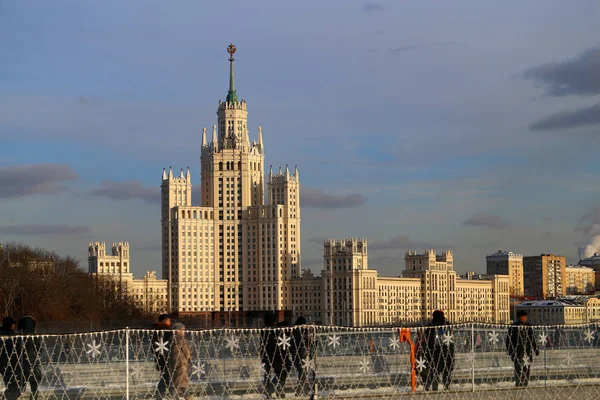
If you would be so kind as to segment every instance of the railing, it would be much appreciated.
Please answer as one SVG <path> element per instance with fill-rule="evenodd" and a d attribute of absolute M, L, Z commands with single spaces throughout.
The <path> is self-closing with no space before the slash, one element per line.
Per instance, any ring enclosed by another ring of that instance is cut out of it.
<path fill-rule="evenodd" d="M 502 397 L 499 393 L 518 384 L 534 388 L 529 398 L 546 398 L 552 393 L 562 393 L 556 398 L 566 398 L 565 390 L 585 390 L 586 398 L 600 398 L 600 332 L 597 324 L 574 326 L 539 326 L 517 330 L 507 344 L 509 326 L 474 323 L 439 327 L 406 328 L 352 328 L 321 326 L 305 326 L 301 328 L 251 329 L 229 329 L 186 331 L 180 336 L 173 332 L 130 329 L 61 335 L 0 337 L 0 371 L 4 378 L 7 399 L 24 392 L 26 382 L 32 383 L 39 395 L 63 398 L 148 398 L 156 395 L 159 382 L 166 394 L 204 398 L 260 398 L 268 393 L 276 396 L 284 391 L 289 396 L 329 398 L 400 397 L 416 392 L 428 396 L 441 396 L 462 393 L 460 396 Z M 522 372 L 515 376 L 515 366 Z"/>

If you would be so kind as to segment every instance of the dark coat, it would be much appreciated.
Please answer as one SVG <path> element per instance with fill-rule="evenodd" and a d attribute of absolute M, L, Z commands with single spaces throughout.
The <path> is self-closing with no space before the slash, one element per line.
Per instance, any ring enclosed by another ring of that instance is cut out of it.
<path fill-rule="evenodd" d="M 537 353 L 539 352 L 535 338 L 533 328 L 528 324 L 524 324 L 517 321 L 509 328 L 505 343 L 507 351 L 513 360 L 516 359 L 521 359 L 526 356 L 532 359 L 534 352 Z"/>
<path fill-rule="evenodd" d="M 291 370 L 291 361 L 289 355 L 290 351 L 290 347 L 278 346 L 278 340 L 283 339 L 284 334 L 289 338 L 291 334 L 289 330 L 286 330 L 279 328 L 274 329 L 268 328 L 261 331 L 261 360 L 268 372 L 272 367 L 276 371 L 281 371 L 282 369 Z M 290 344 L 291 346 L 292 339 L 290 339 Z"/>
<path fill-rule="evenodd" d="M 17 370 L 19 366 L 19 356 L 14 338 L 12 337 L 16 335 L 13 330 L 7 327 L 0 327 L 0 375 L 5 376 L 11 375 L 14 376 L 18 372 Z"/>
<path fill-rule="evenodd" d="M 451 371 L 454 369 L 455 359 L 455 346 L 453 340 L 444 342 L 444 335 L 452 335 L 452 331 L 451 327 L 439 322 L 433 322 L 425 330 L 424 338 L 425 342 L 423 347 L 424 355 L 429 367 L 433 368 L 439 372 L 447 371 Z"/>
<path fill-rule="evenodd" d="M 310 359 L 314 358 L 315 348 L 315 340 L 309 326 L 303 325 L 294 327 L 292 331 L 292 335 L 290 351 L 291 357 L 296 361 L 303 359 Z"/>
<path fill-rule="evenodd" d="M 169 327 L 159 322 L 152 325 L 156 331 L 152 336 L 151 343 L 152 349 L 154 356 L 155 363 L 157 370 L 164 371 L 167 365 L 168 361 L 169 352 L 172 345 L 173 332 L 169 330 Z M 167 344 L 167 351 L 158 351 L 158 344 L 161 340 Z"/>
<path fill-rule="evenodd" d="M 31 378 L 40 379 L 40 372 L 37 368 L 39 367 L 42 344 L 40 337 L 30 336 L 21 338 L 18 342 L 18 348 L 22 358 L 22 364 L 24 377 L 27 381 Z M 20 319 L 18 323 L 18 329 L 22 335 L 35 335 L 36 331 L 36 322 L 34 318 L 30 316 L 25 316 Z"/>

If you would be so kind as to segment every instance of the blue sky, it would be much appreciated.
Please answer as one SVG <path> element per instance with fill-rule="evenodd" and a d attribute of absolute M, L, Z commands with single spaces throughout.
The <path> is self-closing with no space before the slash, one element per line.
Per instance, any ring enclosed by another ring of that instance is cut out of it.
<path fill-rule="evenodd" d="M 0 10 L 0 242 L 21 241 L 85 260 L 88 241 L 131 241 L 134 273 L 160 269 L 158 189 L 162 167 L 192 168 L 192 180 L 198 183 L 201 130 L 215 124 L 218 101 L 227 91 L 227 43 L 236 43 L 236 90 L 248 102 L 251 139 L 262 125 L 268 165 L 299 165 L 302 187 L 302 252 L 305 266 L 320 270 L 321 244 L 324 237 L 360 236 L 369 238 L 371 266 L 385 275 L 400 275 L 405 248 L 453 248 L 458 271 L 484 271 L 485 254 L 501 248 L 529 255 L 552 251 L 577 261 L 578 248 L 594 238 L 600 223 L 597 151 L 600 120 L 600 5 L 597 1 L 455 2 L 402 1 L 210 2 L 186 1 L 82 1 L 28 2 L 4 0 Z"/>

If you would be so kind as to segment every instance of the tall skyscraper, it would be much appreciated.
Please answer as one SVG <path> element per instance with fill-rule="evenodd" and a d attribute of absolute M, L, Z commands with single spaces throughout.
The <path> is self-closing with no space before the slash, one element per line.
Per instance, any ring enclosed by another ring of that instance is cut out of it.
<path fill-rule="evenodd" d="M 176 177 L 170 168 L 163 171 L 161 188 L 162 200 L 162 253 L 163 275 L 169 282 L 169 307 L 183 313 L 197 314 L 216 311 L 230 318 L 239 319 L 248 312 L 292 310 L 291 279 L 300 276 L 300 207 L 299 176 L 296 168 L 292 174 L 287 166 L 274 174 L 271 169 L 265 182 L 264 147 L 261 127 L 258 127 L 258 139 L 251 142 L 249 137 L 247 102 L 238 98 L 234 82 L 234 62 L 235 46 L 231 43 L 227 48 L 229 55 L 229 89 L 224 101 L 219 101 L 217 112 L 217 125 L 213 125 L 212 140 L 208 142 L 205 128 L 202 133 L 200 200 L 200 206 L 192 206 L 192 184 L 189 169 Z M 269 201 L 265 203 L 265 185 Z"/>

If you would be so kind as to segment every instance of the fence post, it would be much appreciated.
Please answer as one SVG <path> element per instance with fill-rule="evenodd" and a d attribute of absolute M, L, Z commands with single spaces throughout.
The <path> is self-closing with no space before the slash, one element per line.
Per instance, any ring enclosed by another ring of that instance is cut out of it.
<path fill-rule="evenodd" d="M 126 383 L 126 399 L 129 399 L 129 383 L 130 379 L 129 368 L 129 329 L 130 328 L 126 327 L 125 332 L 125 353 Z"/>
<path fill-rule="evenodd" d="M 475 361 L 475 345 L 474 326 L 475 322 L 471 322 L 471 358 L 472 386 L 472 392 L 475 392 L 475 373 L 474 369 Z"/>

